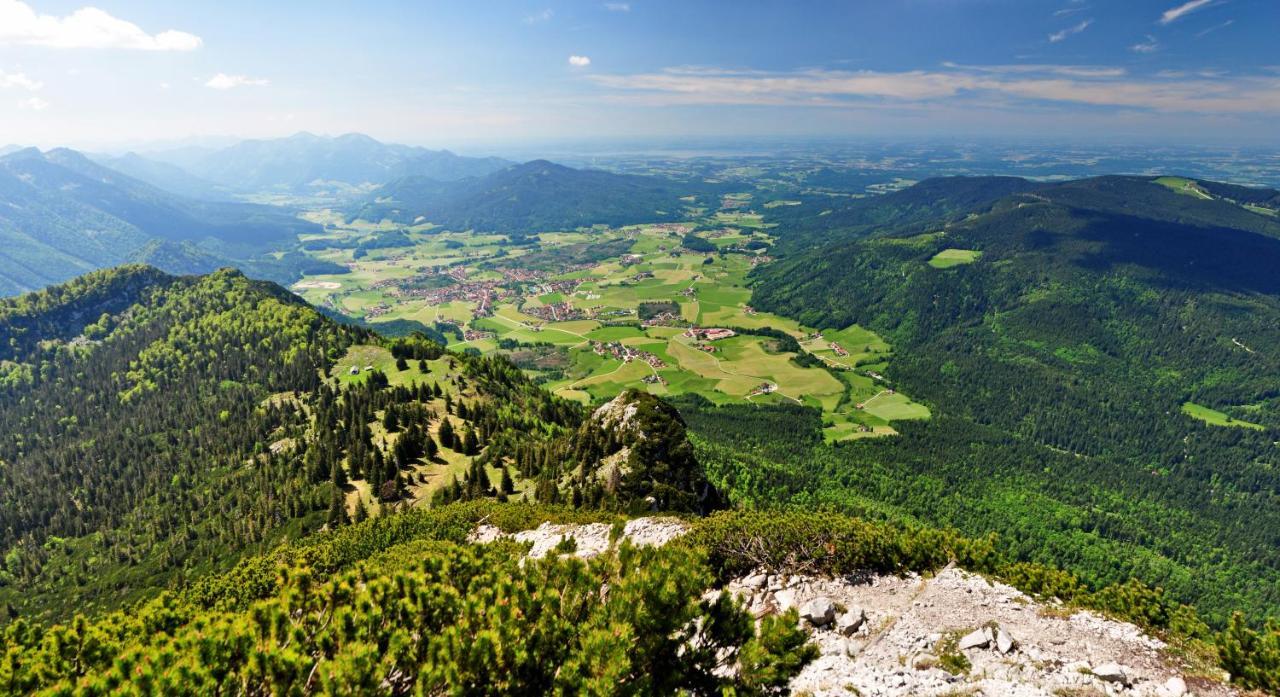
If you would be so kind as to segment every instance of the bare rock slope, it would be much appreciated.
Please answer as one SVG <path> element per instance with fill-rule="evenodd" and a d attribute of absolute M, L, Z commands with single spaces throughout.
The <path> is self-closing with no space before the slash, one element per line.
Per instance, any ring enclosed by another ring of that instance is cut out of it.
<path fill-rule="evenodd" d="M 732 580 L 723 591 L 735 593 L 757 617 L 796 608 L 822 653 L 791 682 L 792 693 L 824 697 L 840 695 L 897 696 L 1133 697 L 1232 696 L 1240 693 L 1221 682 L 1189 676 L 1169 647 L 1131 624 L 1037 600 L 1011 587 L 950 566 L 932 577 L 879 575 L 834 579 L 760 572 Z M 662 545 L 682 535 L 687 527 L 676 518 L 640 518 L 628 521 L 619 539 L 611 542 L 611 525 L 544 525 L 509 536 L 532 545 L 530 556 L 540 557 L 553 552 L 566 537 L 573 538 L 576 556 L 589 557 L 604 552 L 624 538 L 638 545 Z M 485 543 L 507 536 L 495 527 L 482 525 L 473 532 L 472 542 Z"/>

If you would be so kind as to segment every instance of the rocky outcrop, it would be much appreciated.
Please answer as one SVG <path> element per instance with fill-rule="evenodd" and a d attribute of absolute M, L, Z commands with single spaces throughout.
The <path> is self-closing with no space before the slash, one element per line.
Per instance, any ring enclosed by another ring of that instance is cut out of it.
<path fill-rule="evenodd" d="M 825 697 L 856 695 L 863 697 L 951 696 L 1026 697 L 1211 697 L 1241 694 L 1221 681 L 1189 677 L 1165 644 L 1131 624 L 1033 599 L 1014 588 L 950 566 L 932 577 L 869 575 L 854 580 L 771 573 L 763 569 L 730 581 L 723 590 L 737 595 L 756 618 L 796 609 L 821 654 L 791 682 L 791 693 Z M 586 557 L 602 553 L 624 538 L 637 545 L 662 545 L 684 534 L 687 528 L 678 518 L 631 519 L 611 545 L 612 525 L 544 525 L 508 537 L 532 544 L 530 556 L 539 557 L 557 550 L 565 538 L 574 538 L 573 554 Z M 471 537 L 477 543 L 509 536 L 495 528 L 481 525 Z"/>
<path fill-rule="evenodd" d="M 855 581 L 757 573 L 734 580 L 727 586 L 758 616 L 797 608 L 822 654 L 791 683 L 793 693 L 825 697 L 846 695 L 906 697 L 910 695 L 1087 696 L 1180 697 L 1184 695 L 1232 695 L 1238 693 L 1218 681 L 1188 679 L 1162 642 L 1143 633 L 1138 627 L 1085 611 L 1072 611 L 1032 599 L 1014 588 L 950 567 L 932 577 L 869 576 Z M 829 621 L 819 609 L 832 607 L 836 619 Z"/>
<path fill-rule="evenodd" d="M 639 512 L 650 510 L 707 512 L 720 506 L 720 497 L 708 481 L 688 439 L 684 420 L 673 406 L 650 394 L 635 390 L 626 390 L 594 411 L 574 435 L 572 457 L 580 469 L 571 476 L 575 485 L 591 500 L 604 499 L 617 502 L 609 506 Z"/>
<path fill-rule="evenodd" d="M 487 543 L 506 538 L 531 545 L 528 557 L 541 558 L 557 549 L 564 541 L 572 539 L 573 555 L 588 558 L 606 552 L 624 539 L 637 546 L 661 546 L 685 534 L 687 526 L 677 518 L 651 517 L 632 519 L 626 523 L 617 539 L 611 540 L 613 526 L 603 523 L 576 525 L 559 525 L 544 523 L 537 528 L 509 535 L 496 527 L 482 524 L 473 531 L 469 539 L 472 543 Z"/>

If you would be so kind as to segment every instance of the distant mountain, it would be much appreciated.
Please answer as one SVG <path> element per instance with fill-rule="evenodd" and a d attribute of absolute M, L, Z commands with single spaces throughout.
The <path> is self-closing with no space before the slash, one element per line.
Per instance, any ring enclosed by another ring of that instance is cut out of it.
<path fill-rule="evenodd" d="M 381 187 L 351 211 L 351 217 L 374 221 L 387 219 L 404 224 L 428 222 L 459 230 L 529 232 L 572 229 L 596 224 L 617 225 L 679 219 L 688 203 L 682 197 L 712 193 L 716 188 L 700 182 L 682 182 L 655 177 L 617 174 L 596 170 L 568 168 L 542 159 L 502 169 L 484 177 L 445 182 L 417 176 L 400 179 Z"/>
<path fill-rule="evenodd" d="M 178 166 L 170 163 L 148 158 L 133 152 L 118 156 L 90 156 L 94 161 L 103 166 L 117 171 L 166 191 L 190 198 L 206 200 L 232 200 L 231 188 L 195 176 Z"/>
<path fill-rule="evenodd" d="M 511 164 L 499 158 L 478 158 L 462 157 L 448 151 L 382 143 L 363 134 L 348 134 L 336 137 L 327 137 L 306 133 L 300 133 L 288 138 L 244 141 L 232 146 L 211 151 L 200 149 L 150 153 L 148 157 L 182 167 L 197 177 L 240 191 L 272 191 L 301 193 L 316 187 L 332 188 L 336 184 L 351 188 L 383 184 L 403 176 L 423 176 L 444 181 L 488 174 Z"/>
<path fill-rule="evenodd" d="M 177 272 L 210 271 L 213 267 L 246 263 L 255 274 L 281 280 L 269 267 L 278 263 L 259 259 L 264 253 L 292 246 L 298 233 L 319 230 L 318 226 L 302 221 L 287 209 L 239 203 L 198 201 L 173 194 L 95 163 L 76 151 L 59 149 L 43 153 L 31 147 L 0 157 L 0 295 L 36 289 L 99 268 L 140 259 L 159 252 L 158 242 L 177 245 L 153 261 Z M 181 265 L 165 266 L 163 259 L 176 259 L 176 249 L 186 246 Z"/>
<path fill-rule="evenodd" d="M 800 249 L 831 239 L 845 238 L 888 226 L 900 228 L 914 224 L 933 225 L 987 206 L 1008 195 L 1035 189 L 1039 184 L 1016 177 L 985 176 L 981 177 L 942 177 L 924 180 L 909 188 L 881 195 L 857 199 L 833 199 L 828 196 L 804 196 L 800 206 L 782 207 L 773 211 L 769 218 L 792 232 L 781 239 L 782 246 L 777 250 Z"/>
<path fill-rule="evenodd" d="M 1280 472 L 1280 226 L 1276 192 L 1181 179 L 1111 176 L 1054 184 L 957 179 L 936 181 L 861 204 L 860 219 L 885 224 L 830 229 L 817 211 L 788 225 L 793 235 L 824 238 L 826 245 L 788 249 L 784 258 L 754 272 L 752 305 L 819 327 L 869 326 L 892 342 L 896 357 L 883 377 L 931 406 L 933 420 L 904 429 L 898 443 L 832 450 L 821 456 L 785 460 L 830 500 L 871 496 L 937 524 L 1001 534 L 1003 543 L 1033 559 L 1074 559 L 1072 570 L 1099 584 L 1132 575 L 1156 584 L 1223 624 L 1234 606 L 1261 616 L 1280 611 L 1280 508 L 1275 507 Z M 904 203 L 919 198 L 968 202 L 934 218 L 900 224 Z"/>

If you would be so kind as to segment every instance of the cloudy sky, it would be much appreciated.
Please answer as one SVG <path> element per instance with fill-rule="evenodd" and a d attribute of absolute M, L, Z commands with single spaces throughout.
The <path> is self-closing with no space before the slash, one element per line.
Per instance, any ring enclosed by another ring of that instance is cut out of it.
<path fill-rule="evenodd" d="M 185 2 L 0 0 L 0 143 L 101 147 L 202 136 L 266 137 L 306 130 L 321 133 L 363 132 L 387 140 L 430 145 L 588 138 L 687 136 L 802 136 L 882 138 L 997 136 L 1081 141 L 1122 140 L 1271 144 L 1280 143 L 1280 0 L 846 0 L 833 2 L 555 1 L 504 2 L 254 1 Z"/>

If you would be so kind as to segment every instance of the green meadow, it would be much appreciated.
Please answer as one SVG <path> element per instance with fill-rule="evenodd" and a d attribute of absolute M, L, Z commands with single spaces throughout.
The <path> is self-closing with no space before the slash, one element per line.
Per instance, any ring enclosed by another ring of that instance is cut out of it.
<path fill-rule="evenodd" d="M 350 239 L 369 240 L 391 228 L 379 225 L 331 229 L 322 237 L 333 246 L 312 245 L 314 256 L 347 266 L 351 273 L 308 276 L 293 287 L 310 302 L 377 324 L 402 320 L 431 327 L 443 321 L 483 333 L 477 338 L 451 341 L 449 348 L 494 353 L 512 345 L 542 346 L 563 356 L 549 368 L 526 369 L 558 396 L 589 403 L 607 399 L 630 387 L 669 396 L 695 392 L 717 403 L 789 403 L 810 405 L 823 411 L 828 441 L 892 434 L 893 421 L 930 418 L 928 409 L 900 394 L 888 394 L 877 377 L 892 358 L 892 349 L 879 335 L 857 326 L 822 333 L 789 319 L 752 309 L 747 279 L 755 252 L 740 251 L 748 240 L 770 241 L 749 209 L 750 197 L 727 198 L 740 204 L 711 218 L 724 228 L 704 235 L 720 251 L 695 254 L 681 247 L 682 233 L 668 228 L 641 226 L 584 232 L 543 234 L 537 247 L 508 245 L 504 236 L 434 232 L 427 225 L 407 231 L 411 246 L 372 249 L 357 259 Z M 396 285 L 421 274 L 440 276 L 449 271 L 436 288 L 456 283 L 494 282 L 505 293 L 486 316 L 478 316 L 479 303 L 469 298 L 437 302 L 397 290 Z M 333 376 L 343 381 L 364 380 L 370 364 L 397 382 L 431 378 L 409 371 L 396 371 L 390 355 L 372 347 L 357 347 L 334 368 Z M 796 339 L 802 352 L 818 358 L 820 363 L 801 363 L 796 353 L 782 351 L 776 339 L 748 332 L 707 344 L 684 336 L 689 326 L 782 331 Z M 680 309 L 679 317 L 668 326 L 641 327 L 636 311 L 640 303 L 672 300 Z M 583 266 L 544 266 L 563 252 L 567 261 L 585 246 L 611 244 L 628 252 L 595 259 Z M 505 266 L 521 268 L 520 256 L 537 252 L 544 280 L 509 281 L 500 270 Z M 643 353 L 629 361 L 616 359 L 610 350 L 597 356 L 591 342 L 617 343 Z M 546 321 L 535 314 L 565 302 L 581 316 L 564 321 Z M 974 260 L 978 254 L 964 249 L 943 252 L 952 265 Z M 572 287 L 547 291 L 546 281 L 575 281 Z"/>

